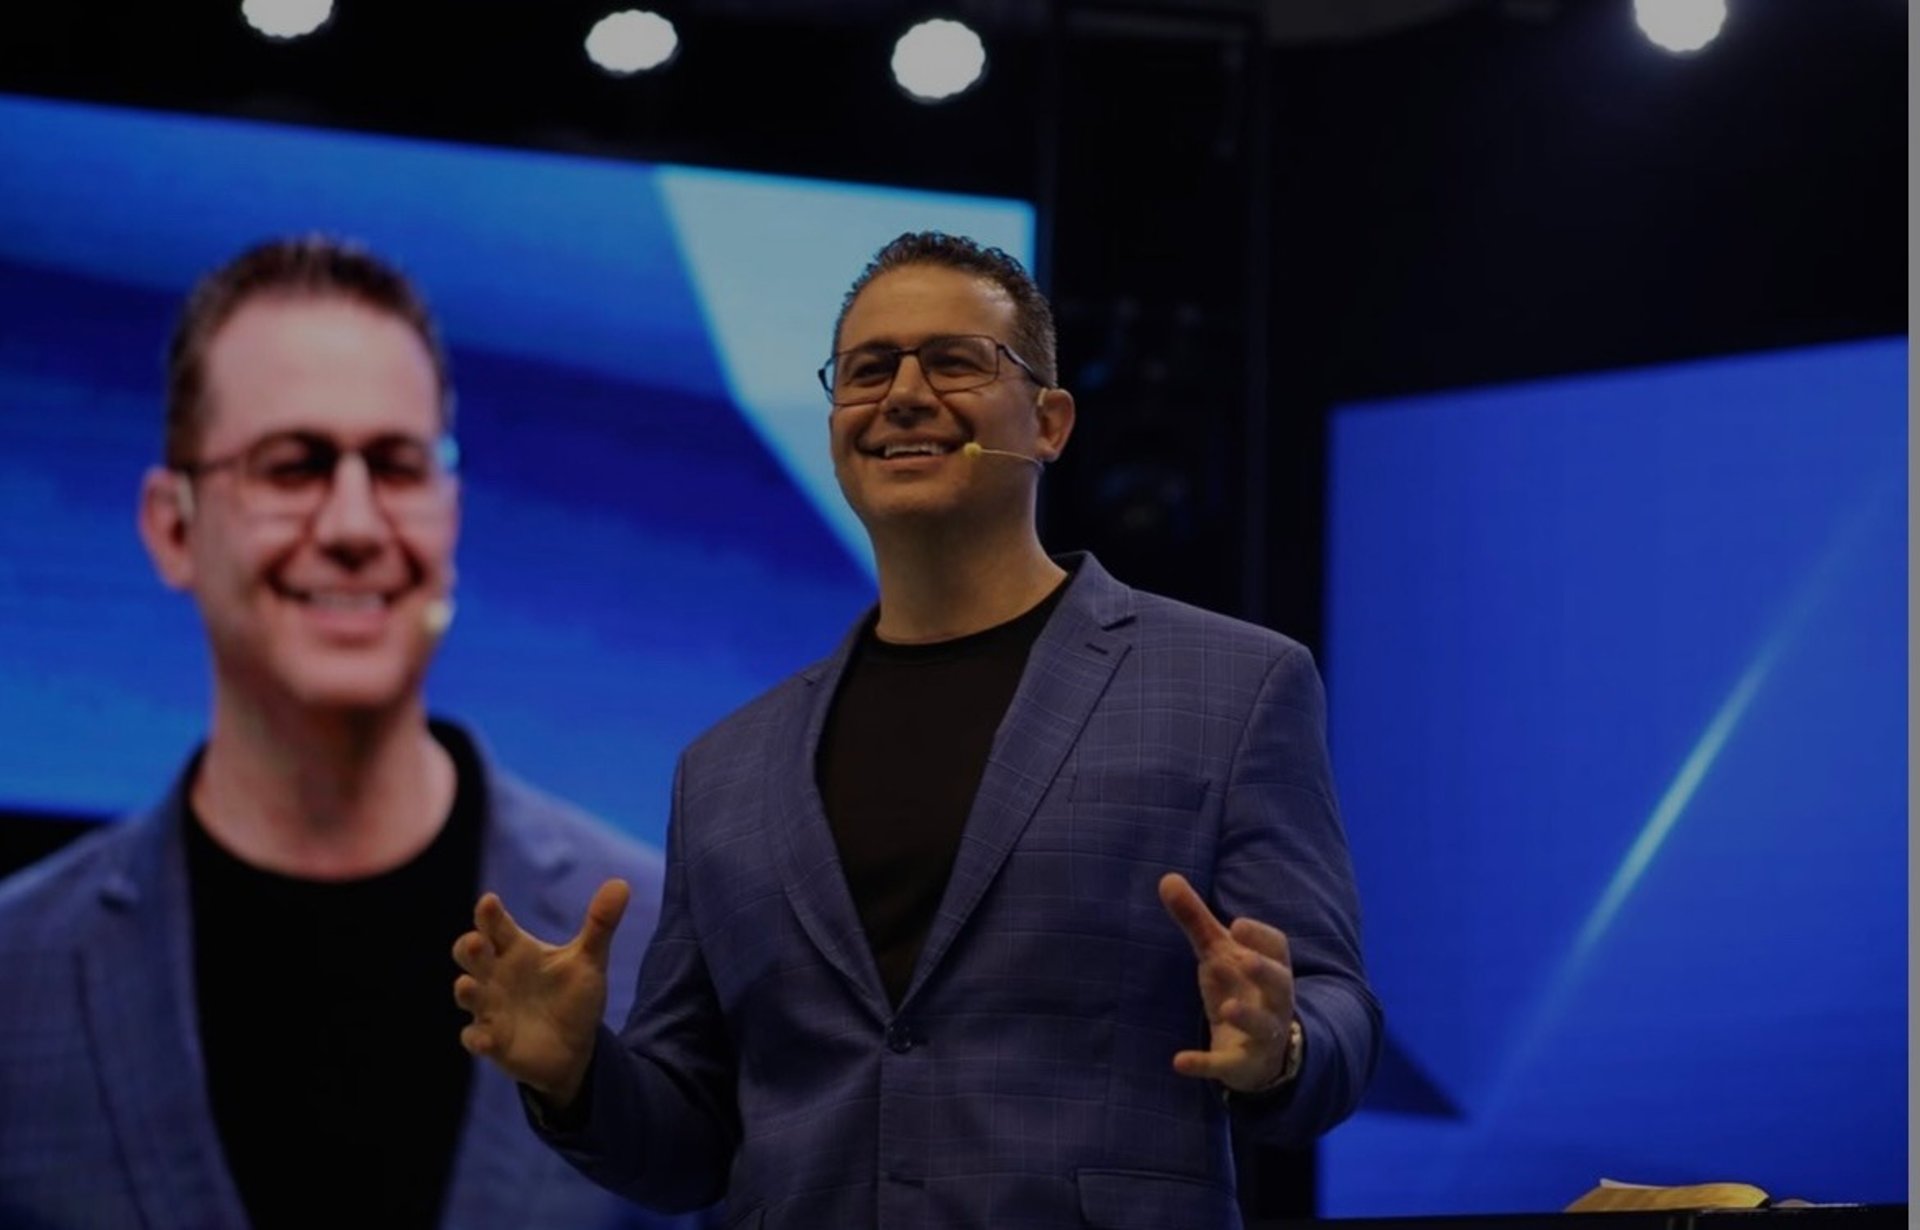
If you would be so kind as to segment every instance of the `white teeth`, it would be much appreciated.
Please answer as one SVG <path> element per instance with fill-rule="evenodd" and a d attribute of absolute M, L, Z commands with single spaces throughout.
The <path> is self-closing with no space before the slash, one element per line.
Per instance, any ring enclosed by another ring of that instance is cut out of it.
<path fill-rule="evenodd" d="M 371 611 L 381 609 L 385 604 L 384 596 L 376 593 L 355 592 L 317 591 L 304 596 L 304 600 L 311 605 L 325 609 L 341 611 Z"/>
<path fill-rule="evenodd" d="M 935 456 L 942 455 L 951 450 L 946 446 L 935 443 L 899 443 L 886 445 L 882 451 L 883 458 L 890 459 L 901 456 Z"/>

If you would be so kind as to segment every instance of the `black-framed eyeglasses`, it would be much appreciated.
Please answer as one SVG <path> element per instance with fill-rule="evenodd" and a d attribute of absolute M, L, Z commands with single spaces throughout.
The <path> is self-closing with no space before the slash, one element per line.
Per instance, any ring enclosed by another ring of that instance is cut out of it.
<path fill-rule="evenodd" d="M 1001 375 L 1000 360 L 1003 355 L 1038 385 L 1048 387 L 1030 364 L 1000 341 L 988 335 L 941 335 L 927 338 L 915 347 L 900 347 L 873 343 L 833 354 L 816 373 L 833 406 L 878 402 L 888 394 L 903 358 L 914 356 L 929 387 L 938 393 L 960 392 L 990 384 Z"/>
<path fill-rule="evenodd" d="M 430 439 L 404 434 L 384 434 L 357 446 L 345 446 L 320 433 L 301 431 L 272 433 L 222 457 L 172 467 L 191 480 L 231 470 L 242 511 L 251 518 L 301 521 L 314 515 L 330 495 L 338 468 L 345 457 L 358 456 L 364 465 L 375 502 L 389 516 L 403 520 L 426 518 L 444 512 L 451 477 L 458 471 L 458 442 L 444 434 Z"/>

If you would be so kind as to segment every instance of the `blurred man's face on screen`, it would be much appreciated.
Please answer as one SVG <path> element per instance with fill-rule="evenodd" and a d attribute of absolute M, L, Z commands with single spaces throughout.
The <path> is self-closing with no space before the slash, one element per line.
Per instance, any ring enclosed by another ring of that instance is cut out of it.
<path fill-rule="evenodd" d="M 172 476 L 192 489 L 176 540 L 180 559 L 158 561 L 169 580 L 191 591 L 203 615 L 221 688 L 242 690 L 260 701 L 321 709 L 380 710 L 415 699 L 436 639 L 432 608 L 450 592 L 458 516 L 457 481 L 443 452 L 440 388 L 431 356 L 412 326 L 398 317 L 342 297 L 275 295 L 247 301 L 211 338 L 205 362 L 206 419 L 192 477 Z"/>

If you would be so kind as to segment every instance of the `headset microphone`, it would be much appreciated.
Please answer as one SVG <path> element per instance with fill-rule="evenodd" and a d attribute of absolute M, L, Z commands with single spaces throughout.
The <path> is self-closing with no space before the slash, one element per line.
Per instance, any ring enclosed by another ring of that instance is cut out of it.
<path fill-rule="evenodd" d="M 454 620 L 456 608 L 451 598 L 439 597 L 428 602 L 422 612 L 422 623 L 429 636 L 437 638 L 444 635 Z"/>
<path fill-rule="evenodd" d="M 1025 461 L 1044 470 L 1045 462 L 1039 458 L 1011 451 L 987 448 L 973 441 L 967 441 L 960 450 L 967 458 L 975 459 L 985 456 L 997 456 Z"/>

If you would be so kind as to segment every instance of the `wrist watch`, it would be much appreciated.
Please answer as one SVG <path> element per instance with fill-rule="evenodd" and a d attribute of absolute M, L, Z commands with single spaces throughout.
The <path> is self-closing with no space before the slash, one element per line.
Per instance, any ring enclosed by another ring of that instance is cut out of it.
<path fill-rule="evenodd" d="M 1304 1062 L 1304 1030 L 1296 1016 L 1289 1023 L 1287 1046 L 1280 1071 L 1270 1082 L 1256 1089 L 1237 1094 L 1228 1088 L 1221 1091 L 1229 1103 L 1250 1099 L 1258 1099 L 1278 1093 L 1298 1077 Z"/>
<path fill-rule="evenodd" d="M 1304 1031 L 1297 1015 L 1289 1022 L 1287 1050 L 1284 1057 L 1281 1071 L 1270 1087 L 1279 1087 L 1292 1081 L 1298 1076 L 1304 1062 Z"/>

